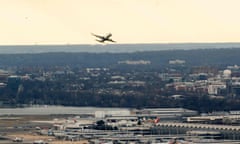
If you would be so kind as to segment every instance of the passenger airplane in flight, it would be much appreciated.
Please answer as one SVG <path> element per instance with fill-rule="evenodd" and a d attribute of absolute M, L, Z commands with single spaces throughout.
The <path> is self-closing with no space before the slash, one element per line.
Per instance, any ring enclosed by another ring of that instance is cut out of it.
<path fill-rule="evenodd" d="M 109 38 L 113 35 L 110 33 L 105 36 L 103 36 L 97 35 L 92 33 L 92 35 L 98 38 L 100 38 L 95 40 L 101 43 L 104 43 L 106 41 L 115 42 L 117 42 Z"/>

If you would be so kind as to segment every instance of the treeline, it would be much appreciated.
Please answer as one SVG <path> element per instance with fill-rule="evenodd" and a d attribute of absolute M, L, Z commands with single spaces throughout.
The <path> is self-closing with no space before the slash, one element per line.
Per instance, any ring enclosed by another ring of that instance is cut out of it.
<path fill-rule="evenodd" d="M 116 66 L 118 61 L 131 60 L 147 60 L 151 61 L 151 67 L 155 67 L 164 66 L 168 65 L 169 60 L 179 59 L 186 61 L 186 65 L 190 66 L 207 65 L 228 65 L 235 64 L 240 65 L 240 56 L 239 58 L 240 49 L 236 48 L 228 49 L 208 49 L 186 50 L 171 50 L 159 51 L 145 52 L 123 53 L 67 53 L 63 52 L 51 53 L 27 54 L 0 54 L 0 66 L 62 66 L 69 65 L 67 66 L 90 67 L 103 67 Z"/>
<path fill-rule="evenodd" d="M 21 87 L 25 90 L 19 90 L 19 87 L 12 87 L 8 86 L 5 88 L 0 90 L 1 100 L 8 102 L 9 105 L 13 106 L 17 106 L 27 104 L 57 105 L 72 106 L 86 106 L 109 107 L 116 107 L 141 108 L 172 108 L 181 107 L 199 111 L 200 112 L 207 112 L 229 110 L 240 110 L 240 99 L 222 98 L 212 98 L 206 95 L 199 94 L 193 93 L 185 93 L 184 97 L 178 98 L 171 97 L 172 93 L 165 92 L 161 92 L 162 94 L 161 96 L 159 95 L 148 93 L 141 95 L 121 95 L 121 96 L 106 94 L 98 94 L 94 92 L 94 88 L 92 91 L 78 91 L 74 92 L 66 91 L 62 89 L 63 84 L 58 83 L 44 82 L 34 82 L 28 81 L 21 84 Z"/>

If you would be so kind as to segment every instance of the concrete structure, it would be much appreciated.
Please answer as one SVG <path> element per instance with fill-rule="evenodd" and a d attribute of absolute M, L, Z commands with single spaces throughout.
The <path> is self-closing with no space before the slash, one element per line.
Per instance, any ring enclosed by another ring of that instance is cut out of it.
<path fill-rule="evenodd" d="M 198 113 L 195 111 L 182 108 L 156 108 L 154 109 L 146 109 L 138 110 L 136 111 L 136 115 L 140 118 L 158 118 L 156 117 L 160 118 L 160 121 L 165 120 L 181 120 L 183 116 L 184 117 L 191 116 L 196 116 Z"/>

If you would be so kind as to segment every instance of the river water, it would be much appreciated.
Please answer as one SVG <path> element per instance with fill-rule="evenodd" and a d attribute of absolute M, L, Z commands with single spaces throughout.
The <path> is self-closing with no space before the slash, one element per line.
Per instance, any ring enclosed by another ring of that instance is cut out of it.
<path fill-rule="evenodd" d="M 0 115 L 45 115 L 70 114 L 78 115 L 85 114 L 95 114 L 96 111 L 106 111 L 104 112 L 111 111 L 124 111 L 129 109 L 125 108 L 108 108 L 90 107 L 73 107 L 55 106 L 50 106 L 44 105 L 46 106 L 37 106 L 21 108 L 0 108 Z"/>

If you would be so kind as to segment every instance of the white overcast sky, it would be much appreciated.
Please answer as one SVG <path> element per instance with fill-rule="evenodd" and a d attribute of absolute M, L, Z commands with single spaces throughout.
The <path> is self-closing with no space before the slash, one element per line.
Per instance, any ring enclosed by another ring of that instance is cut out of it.
<path fill-rule="evenodd" d="M 194 42 L 239 42 L 240 36 L 240 0 L 0 0 L 0 45 L 11 44 L 90 44 L 96 44 L 96 40 L 90 33 L 103 34 L 111 32 L 114 35 L 111 37 L 119 43 L 171 43 Z"/>

